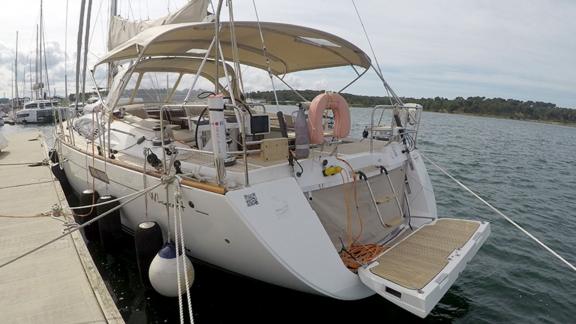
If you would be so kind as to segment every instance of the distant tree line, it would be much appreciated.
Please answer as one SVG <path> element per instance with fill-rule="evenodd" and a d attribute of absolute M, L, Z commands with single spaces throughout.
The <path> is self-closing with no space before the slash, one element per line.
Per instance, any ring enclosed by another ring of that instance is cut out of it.
<path fill-rule="evenodd" d="M 494 116 L 522 120 L 529 120 L 544 121 L 566 123 L 576 123 L 576 109 L 562 108 L 557 107 L 556 104 L 537 101 L 524 101 L 512 99 L 477 97 L 467 97 L 469 98 L 458 97 L 451 99 L 439 97 L 431 98 L 412 98 L 402 97 L 402 101 L 421 104 L 426 111 L 449 113 L 472 114 L 486 116 Z M 363 107 L 370 107 L 381 104 L 390 104 L 389 97 L 367 96 L 362 96 L 344 93 L 343 96 L 352 106 Z M 278 99 L 281 103 L 289 104 L 302 101 L 303 100 L 292 91 L 288 90 L 277 91 Z M 275 99 L 272 91 L 259 91 L 248 93 L 247 97 L 252 99 L 263 100 L 269 103 L 273 103 Z M 310 100 L 323 91 L 303 90 L 300 93 L 306 98 Z"/>

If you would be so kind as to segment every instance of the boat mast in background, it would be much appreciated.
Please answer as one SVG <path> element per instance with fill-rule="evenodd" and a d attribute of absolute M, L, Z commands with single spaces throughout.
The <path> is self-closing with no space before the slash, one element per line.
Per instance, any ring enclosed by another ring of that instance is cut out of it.
<path fill-rule="evenodd" d="M 42 73 L 43 61 L 42 55 L 43 51 L 42 48 L 43 40 L 42 42 L 43 36 L 42 26 L 43 16 L 43 0 L 41 0 L 40 3 L 40 20 L 39 24 L 38 47 L 39 51 L 38 53 L 39 55 L 38 60 L 39 64 L 38 68 L 39 72 L 39 81 L 38 85 L 39 89 L 40 99 L 44 99 L 43 82 L 43 71 Z"/>
<path fill-rule="evenodd" d="M 83 107 L 86 103 L 86 95 L 85 91 L 86 83 L 87 58 L 88 54 L 89 38 L 90 32 L 91 14 L 92 4 L 92 0 L 88 0 L 88 6 L 87 6 L 85 30 L 84 39 L 84 51 L 83 60 L 82 83 L 82 99 Z"/>
<path fill-rule="evenodd" d="M 12 114 L 14 114 L 14 97 L 16 100 L 16 104 L 17 108 L 19 105 L 19 101 L 18 82 L 18 40 L 19 34 L 18 36 L 18 31 L 16 31 L 16 44 L 15 59 L 14 80 L 14 87 L 15 91 L 13 99 L 12 110 Z"/>
<path fill-rule="evenodd" d="M 35 92 L 35 98 L 33 99 L 39 99 L 38 88 L 39 83 L 38 76 L 38 65 L 39 67 L 38 58 L 39 58 L 38 51 L 38 42 L 39 28 L 37 23 L 36 30 L 36 46 L 35 69 L 35 82 L 33 88 Z"/>
<path fill-rule="evenodd" d="M 86 0 L 82 0 L 81 3 L 79 22 L 78 32 L 77 37 L 77 41 L 76 64 L 76 71 L 75 76 L 76 74 L 75 85 L 75 108 L 77 114 L 78 112 L 79 98 L 79 94 L 80 66 L 81 62 L 82 40 L 83 28 L 84 16 L 85 4 Z"/>
<path fill-rule="evenodd" d="M 65 101 L 68 106 L 69 102 L 68 96 L 67 77 L 67 46 L 68 40 L 67 42 L 68 22 L 68 7 L 69 1 L 68 0 L 66 1 L 66 5 L 65 32 L 65 41 L 64 48 L 65 46 L 64 66 L 64 78 L 65 84 L 64 82 L 65 90 Z"/>

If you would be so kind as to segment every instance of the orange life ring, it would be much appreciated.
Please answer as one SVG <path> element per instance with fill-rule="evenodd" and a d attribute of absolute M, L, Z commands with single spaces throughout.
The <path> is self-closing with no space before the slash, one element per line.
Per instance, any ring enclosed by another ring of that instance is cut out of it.
<path fill-rule="evenodd" d="M 330 109 L 333 111 L 334 119 L 333 136 L 337 138 L 344 138 L 348 136 L 350 132 L 351 124 L 349 106 L 345 99 L 339 94 L 326 92 L 315 97 L 311 103 L 308 114 L 308 125 L 309 129 L 310 143 L 315 144 L 320 144 L 324 142 L 324 131 L 322 123 L 323 115 L 325 109 Z"/>

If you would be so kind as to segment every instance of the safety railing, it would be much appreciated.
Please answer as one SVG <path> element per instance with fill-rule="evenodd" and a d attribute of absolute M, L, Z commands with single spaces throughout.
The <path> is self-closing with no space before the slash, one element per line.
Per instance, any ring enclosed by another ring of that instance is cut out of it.
<path fill-rule="evenodd" d="M 405 104 L 403 105 L 378 105 L 372 108 L 370 121 L 369 132 L 370 137 L 369 142 L 370 153 L 373 153 L 374 132 L 376 128 L 382 127 L 382 119 L 384 114 L 387 110 L 391 111 L 392 119 L 390 123 L 392 132 L 395 127 L 402 130 L 404 134 L 409 134 L 413 137 L 415 146 L 417 139 L 417 135 L 421 118 L 422 106 L 418 104 Z M 381 112 L 378 123 L 375 123 L 374 116 L 379 109 Z M 399 126 L 398 123 L 394 118 L 399 118 L 400 124 Z"/>

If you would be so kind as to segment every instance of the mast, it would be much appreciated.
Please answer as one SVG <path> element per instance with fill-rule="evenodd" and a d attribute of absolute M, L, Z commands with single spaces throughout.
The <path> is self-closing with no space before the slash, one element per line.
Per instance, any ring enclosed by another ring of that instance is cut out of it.
<path fill-rule="evenodd" d="M 38 31 L 39 33 L 38 23 L 36 26 L 36 48 L 35 67 L 35 82 L 34 86 L 35 94 L 35 99 L 38 99 L 39 97 L 38 90 L 39 86 L 38 79 L 38 74 L 39 64 L 38 60 L 39 56 L 38 49 Z"/>
<path fill-rule="evenodd" d="M 32 100 L 34 97 L 34 85 L 32 81 L 32 64 L 30 56 L 28 60 L 29 72 L 29 76 L 30 94 L 30 99 Z"/>
<path fill-rule="evenodd" d="M 43 97 L 46 97 L 46 93 L 50 99 L 55 94 L 51 92 L 50 87 L 50 83 L 49 78 L 47 61 L 46 54 L 46 44 L 45 29 L 44 22 L 42 19 L 40 28 L 41 26 L 42 53 L 42 57 L 44 61 L 43 63 L 44 67 L 46 83 L 47 92 L 43 92 Z M 42 88 L 44 88 L 44 84 L 42 81 Z"/>
<path fill-rule="evenodd" d="M 219 77 L 219 62 L 220 64 L 219 56 L 220 42 L 219 38 L 220 30 L 220 15 L 223 2 L 223 0 L 219 0 L 216 13 L 215 14 L 215 43 L 216 47 L 215 52 L 215 57 L 216 61 L 215 68 L 215 93 L 219 95 L 219 81 L 218 83 Z"/>
<path fill-rule="evenodd" d="M 40 3 L 40 12 L 39 33 L 39 90 L 41 99 L 44 99 L 43 82 L 43 74 L 42 70 L 43 66 L 43 57 L 42 59 L 43 53 L 43 22 L 43 0 L 41 0 Z"/>
<path fill-rule="evenodd" d="M 19 106 L 19 102 L 18 83 L 18 31 L 16 31 L 16 51 L 15 60 L 14 81 L 15 97 L 17 101 L 16 100 L 16 105 L 17 107 Z M 14 108 L 14 105 L 11 107 Z"/>
<path fill-rule="evenodd" d="M 14 74 L 12 74 L 11 77 L 11 101 L 10 99 L 12 115 L 14 115 L 14 85 L 15 81 L 14 78 Z M 4 91 L 4 97 L 6 97 L 6 93 Z M 14 70 L 16 66 L 17 65 L 14 65 Z"/>
<path fill-rule="evenodd" d="M 85 0 L 82 0 L 80 14 L 77 41 L 77 47 L 76 68 L 75 91 L 75 109 L 78 113 L 79 93 L 79 88 L 80 70 L 81 58 L 82 42 L 83 26 L 84 18 Z"/>
<path fill-rule="evenodd" d="M 65 102 L 68 104 L 69 99 L 68 98 L 67 76 L 67 41 L 68 21 L 68 0 L 66 0 L 66 8 L 65 29 L 65 48 L 64 67 L 64 71 L 65 91 Z"/>
<path fill-rule="evenodd" d="M 111 86 L 114 75 L 114 70 L 115 68 L 113 62 L 109 62 L 108 65 L 107 86 L 107 90 L 110 91 Z M 117 0 L 111 0 L 110 7 L 110 11 L 109 24 L 112 25 L 112 21 L 113 19 L 117 14 Z M 108 42 L 108 51 L 111 51 L 112 49 L 110 45 L 110 42 Z M 110 25 L 109 27 L 109 32 L 110 30 Z"/>
<path fill-rule="evenodd" d="M 86 24 L 85 28 L 86 28 L 85 34 L 84 45 L 83 68 L 82 78 L 82 101 L 85 106 L 86 96 L 85 89 L 86 83 L 86 79 L 87 61 L 89 41 L 90 26 L 91 16 L 92 0 L 88 0 L 88 3 L 86 17 Z"/>

